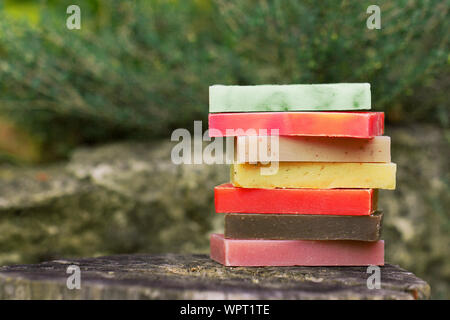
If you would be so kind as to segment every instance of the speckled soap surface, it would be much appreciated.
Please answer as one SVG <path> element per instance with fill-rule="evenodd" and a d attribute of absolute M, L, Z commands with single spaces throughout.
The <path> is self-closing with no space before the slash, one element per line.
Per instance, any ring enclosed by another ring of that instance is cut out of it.
<path fill-rule="evenodd" d="M 264 188 L 268 189 L 277 188 L 307 188 L 322 189 L 345 188 L 365 188 L 394 190 L 396 186 L 396 163 L 350 163 L 316 162 L 280 162 L 275 174 L 265 175 L 261 173 L 262 164 L 249 164 L 247 163 L 231 165 L 231 182 L 235 187 L 252 188 Z"/>
<path fill-rule="evenodd" d="M 308 111 L 369 110 L 371 107 L 370 83 L 341 83 L 337 84 L 313 84 L 271 85 L 238 86 L 214 85 L 209 87 L 209 113 L 236 112 L 277 111 Z"/>

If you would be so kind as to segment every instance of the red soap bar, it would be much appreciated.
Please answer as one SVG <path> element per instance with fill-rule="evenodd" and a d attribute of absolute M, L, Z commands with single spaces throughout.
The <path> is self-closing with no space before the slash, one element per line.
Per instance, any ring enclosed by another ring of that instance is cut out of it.
<path fill-rule="evenodd" d="M 215 187 L 215 208 L 217 213 L 239 213 L 294 214 L 331 215 L 369 215 L 377 209 L 378 189 L 274 189 L 252 188 L 244 188 L 234 187 L 231 183 L 226 183 Z"/>
<path fill-rule="evenodd" d="M 384 241 L 380 240 L 375 242 L 339 240 L 335 241 L 287 240 L 251 240 L 225 239 L 222 234 L 212 234 L 210 237 L 210 258 L 226 266 L 355 266 L 384 265 Z"/>
<path fill-rule="evenodd" d="M 209 113 L 209 134 L 211 137 L 232 136 L 241 136 L 268 135 L 275 134 L 270 130 L 279 129 L 278 135 L 318 136 L 341 137 L 369 138 L 383 134 L 384 128 L 384 112 L 254 112 L 250 113 Z M 241 129 L 241 132 L 235 131 Z"/>

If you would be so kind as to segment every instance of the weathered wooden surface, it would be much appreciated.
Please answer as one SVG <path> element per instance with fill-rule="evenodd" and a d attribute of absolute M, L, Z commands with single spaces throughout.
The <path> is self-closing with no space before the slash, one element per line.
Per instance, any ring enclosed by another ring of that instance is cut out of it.
<path fill-rule="evenodd" d="M 209 259 L 208 255 L 184 255 L 166 254 L 164 255 L 121 255 L 108 257 L 52 261 L 39 264 L 7 266 L 0 268 L 0 299 L 7 299 L 424 299 L 429 298 L 430 288 L 428 284 L 411 273 L 396 266 L 388 265 L 381 268 L 381 289 L 367 289 L 368 274 L 365 267 L 233 267 L 225 267 Z M 69 290 L 66 285 L 68 275 L 66 271 L 69 265 L 79 265 L 81 272 L 81 289 Z"/>

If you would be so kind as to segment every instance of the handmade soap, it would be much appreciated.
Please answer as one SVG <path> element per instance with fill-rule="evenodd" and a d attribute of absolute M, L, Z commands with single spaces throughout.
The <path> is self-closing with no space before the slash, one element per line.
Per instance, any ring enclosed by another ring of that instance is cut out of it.
<path fill-rule="evenodd" d="M 384 112 L 255 112 L 253 113 L 209 113 L 209 133 L 210 137 L 231 136 L 277 135 L 319 136 L 340 137 L 369 138 L 383 134 L 384 128 Z"/>
<path fill-rule="evenodd" d="M 280 136 L 273 140 L 268 136 L 237 136 L 235 143 L 235 160 L 237 163 L 266 161 L 269 156 L 279 161 L 290 162 L 300 161 L 307 162 L 391 162 L 390 145 L 390 137 L 386 136 L 377 136 L 371 139 L 340 138 L 334 137 L 313 137 L 291 136 Z"/>
<path fill-rule="evenodd" d="M 341 83 L 337 84 L 313 84 L 271 85 L 238 86 L 236 85 L 214 85 L 209 87 L 209 112 L 243 112 L 266 111 L 304 111 L 309 110 L 313 111 L 352 110 L 367 110 L 371 108 L 371 96 L 369 83 Z"/>
<path fill-rule="evenodd" d="M 324 189 L 335 188 L 354 188 L 395 189 L 396 177 L 396 164 L 392 163 L 340 163 L 332 162 L 328 163 L 324 162 L 280 162 L 278 168 L 270 175 L 262 175 L 261 170 L 262 164 L 235 164 L 231 165 L 231 181 L 233 185 L 237 187 L 254 188 L 320 188 Z"/>
<path fill-rule="evenodd" d="M 333 215 L 265 214 L 237 213 L 225 214 L 225 238 L 240 239 L 263 239 L 286 240 L 347 240 L 370 241 L 379 241 L 383 214 L 378 211 L 371 215 L 365 216 Z"/>
<path fill-rule="evenodd" d="M 369 215 L 377 209 L 378 189 L 301 189 L 297 188 L 277 189 L 251 188 L 240 188 L 228 183 L 214 187 L 215 199 L 215 208 L 217 213 L 252 213 L 281 214 L 302 214 L 325 215 Z"/>
<path fill-rule="evenodd" d="M 221 234 L 212 234 L 210 237 L 210 257 L 214 260 L 226 266 L 355 266 L 384 265 L 384 241 L 380 240 L 375 242 L 339 240 L 331 241 L 297 240 L 249 240 L 227 239 Z"/>

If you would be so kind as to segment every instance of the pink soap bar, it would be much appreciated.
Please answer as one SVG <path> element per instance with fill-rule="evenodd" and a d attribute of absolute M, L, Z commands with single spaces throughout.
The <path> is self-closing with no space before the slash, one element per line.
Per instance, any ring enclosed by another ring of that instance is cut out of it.
<path fill-rule="evenodd" d="M 210 239 L 210 258 L 226 266 L 355 266 L 384 265 L 384 241 L 380 240 L 375 242 L 334 240 L 321 241 L 301 240 L 253 240 L 225 239 L 223 234 L 211 234 Z"/>
<path fill-rule="evenodd" d="M 382 135 L 384 130 L 384 112 L 252 112 L 250 113 L 209 113 L 209 133 L 210 137 L 269 135 L 276 134 L 271 130 L 278 129 L 278 135 L 283 136 L 289 135 L 308 136 L 348 137 L 359 138 L 371 138 L 375 136 Z"/>

